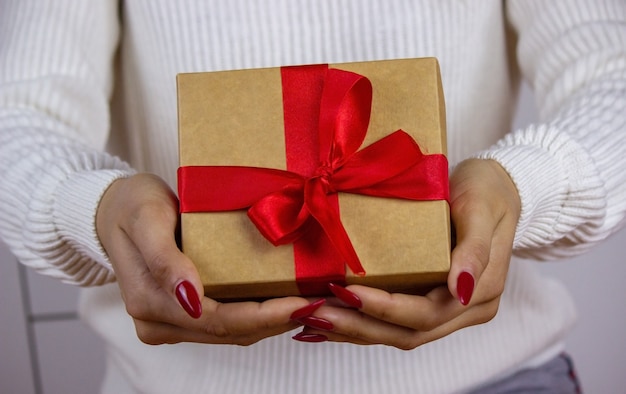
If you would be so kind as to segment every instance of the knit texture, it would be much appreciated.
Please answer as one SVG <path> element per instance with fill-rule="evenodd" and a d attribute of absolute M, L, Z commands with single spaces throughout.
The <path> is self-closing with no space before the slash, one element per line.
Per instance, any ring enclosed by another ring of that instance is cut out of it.
<path fill-rule="evenodd" d="M 112 0 L 42 2 L 33 0 L 6 0 L 0 7 L 0 234 L 20 261 L 43 273 L 77 285 L 94 286 L 116 279 L 95 231 L 95 211 L 102 194 L 114 180 L 141 171 L 155 172 L 174 187 L 177 162 L 176 73 L 291 65 L 430 56 L 439 58 L 446 101 L 450 163 L 472 156 L 500 161 L 517 185 L 522 202 L 522 215 L 515 236 L 515 254 L 544 260 L 581 253 L 620 229 L 626 210 L 626 9 L 622 0 L 520 1 L 306 0 L 255 0 L 203 1 L 132 0 L 121 4 Z M 561 286 L 536 275 L 528 262 L 513 262 L 498 316 L 487 324 L 469 328 L 408 353 L 389 348 L 323 344 L 317 347 L 294 343 L 287 335 L 269 339 L 249 348 L 185 345 L 150 347 L 139 342 L 114 285 L 88 290 L 80 314 L 107 341 L 110 357 L 133 385 L 142 392 L 331 393 L 454 393 L 512 371 L 557 348 L 576 316 L 570 300 Z M 542 120 L 521 130 L 510 130 L 520 73 L 534 88 Z M 121 152 L 123 160 L 105 151 Z"/>

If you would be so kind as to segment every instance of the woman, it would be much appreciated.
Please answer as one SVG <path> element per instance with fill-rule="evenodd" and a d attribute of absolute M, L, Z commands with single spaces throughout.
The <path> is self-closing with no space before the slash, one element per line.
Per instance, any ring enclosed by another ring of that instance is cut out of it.
<path fill-rule="evenodd" d="M 580 254 L 621 228 L 626 210 L 625 114 L 626 66 L 626 11 L 622 1 L 377 1 L 185 1 L 51 1 L 44 5 L 18 0 L 4 2 L 1 14 L 0 168 L 1 234 L 22 263 L 70 283 L 85 286 L 81 317 L 108 342 L 108 371 L 102 392 L 318 392 L 401 393 L 504 392 L 503 387 L 531 391 L 545 373 L 554 377 L 543 387 L 550 392 L 577 392 L 568 360 L 562 357 L 563 341 L 576 316 L 571 300 L 561 286 L 538 275 L 531 265 L 510 256 L 552 259 Z M 447 285 L 422 296 L 392 295 L 368 287 L 335 288 L 336 295 L 351 307 L 290 297 L 255 303 L 220 304 L 201 295 L 202 287 L 193 265 L 176 247 L 177 203 L 172 189 L 177 165 L 175 74 L 185 72 L 414 57 L 433 56 L 439 58 L 447 105 L 452 220 L 458 236 Z M 535 89 L 542 123 L 509 132 L 520 73 Z M 195 343 L 255 344 L 249 347 L 214 346 Z M 107 143 L 124 161 L 104 152 Z M 390 345 L 359 346 L 331 342 Z"/>

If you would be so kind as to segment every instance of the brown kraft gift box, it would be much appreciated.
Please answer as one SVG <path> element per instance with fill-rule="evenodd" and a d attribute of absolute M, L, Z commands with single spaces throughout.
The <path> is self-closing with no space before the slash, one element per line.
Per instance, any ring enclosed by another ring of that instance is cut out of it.
<path fill-rule="evenodd" d="M 178 94 L 180 166 L 246 166 L 286 170 L 283 101 L 280 67 L 260 69 L 179 74 L 177 78 Z M 397 292 L 414 293 L 431 286 L 445 282 L 450 264 L 450 231 L 449 206 L 446 200 L 426 201 L 375 197 L 339 192 L 338 197 L 341 221 L 366 272 L 363 276 L 346 269 L 345 284 L 360 284 Z M 219 299 L 246 299 L 275 297 L 301 294 L 295 276 L 293 244 L 275 246 L 266 239 L 249 219 L 245 210 L 181 213 L 182 250 L 197 266 L 207 297 Z M 445 109 L 438 62 L 433 58 L 395 60 L 334 64 L 328 67 L 349 71 L 365 76 L 372 84 L 372 110 L 366 137 L 360 149 L 400 129 L 412 136 L 424 154 L 446 154 Z"/>

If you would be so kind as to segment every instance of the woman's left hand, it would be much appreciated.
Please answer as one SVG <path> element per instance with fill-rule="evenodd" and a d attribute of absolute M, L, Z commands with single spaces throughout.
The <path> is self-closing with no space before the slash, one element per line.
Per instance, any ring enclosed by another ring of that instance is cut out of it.
<path fill-rule="evenodd" d="M 407 350 L 438 339 L 466 327 L 487 322 L 496 315 L 507 275 L 515 232 L 521 209 L 520 199 L 516 188 L 509 176 L 497 162 L 490 160 L 470 159 L 459 164 L 450 177 L 450 193 L 451 217 L 456 233 L 456 244 L 451 255 L 451 267 L 446 286 L 437 287 L 423 296 L 392 294 L 378 289 L 356 285 L 349 285 L 346 289 L 335 287 L 335 294 L 355 308 L 324 306 L 317 311 L 314 318 L 295 339 L 312 342 L 324 340 L 362 344 L 384 344 Z"/>

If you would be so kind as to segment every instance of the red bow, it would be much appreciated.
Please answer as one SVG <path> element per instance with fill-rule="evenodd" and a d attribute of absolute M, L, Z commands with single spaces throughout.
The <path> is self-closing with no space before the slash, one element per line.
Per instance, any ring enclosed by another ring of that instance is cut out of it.
<path fill-rule="evenodd" d="M 337 192 L 416 200 L 448 200 L 447 160 L 443 155 L 423 155 L 415 141 L 404 131 L 397 131 L 358 151 L 366 135 L 371 111 L 372 87 L 368 79 L 355 73 L 334 69 L 324 69 L 323 87 L 319 101 L 319 124 L 317 128 L 319 155 L 312 172 L 305 174 L 297 172 L 266 168 L 231 166 L 191 166 L 179 168 L 179 192 L 181 212 L 218 211 L 248 209 L 249 217 L 263 235 L 275 245 L 291 243 L 304 236 L 312 220 L 319 224 L 345 262 L 355 274 L 364 275 L 364 270 L 341 221 L 337 205 L 333 201 Z M 283 90 L 306 88 L 299 79 L 283 79 Z M 286 67 L 283 72 L 307 72 L 307 67 Z M 300 121 L 295 114 L 286 112 L 285 123 Z M 301 154 L 311 156 L 310 151 Z"/>

